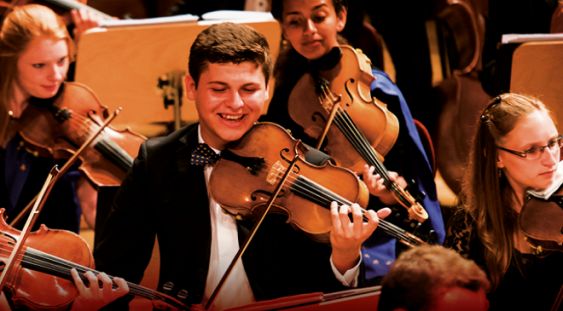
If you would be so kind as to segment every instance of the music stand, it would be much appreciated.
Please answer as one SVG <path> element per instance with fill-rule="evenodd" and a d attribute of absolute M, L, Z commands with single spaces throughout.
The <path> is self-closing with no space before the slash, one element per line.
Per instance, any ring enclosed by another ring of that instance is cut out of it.
<path fill-rule="evenodd" d="M 118 128 L 129 126 L 134 130 L 147 136 L 154 136 L 154 127 L 151 131 L 150 124 L 171 123 L 174 119 L 173 107 L 164 108 L 163 100 L 157 87 L 158 78 L 174 70 L 188 71 L 187 65 L 190 47 L 198 34 L 212 24 L 223 22 L 226 20 L 167 22 L 156 24 L 125 25 L 103 28 L 94 28 L 84 33 L 79 41 L 75 80 L 92 88 L 102 103 L 111 111 L 123 106 L 123 111 L 111 125 Z M 278 55 L 281 32 L 278 22 L 271 18 L 235 19 L 231 22 L 246 24 L 253 27 L 267 38 L 274 60 Z M 194 103 L 187 99 L 184 92 L 181 119 L 190 123 L 197 121 L 197 115 Z M 270 80 L 270 99 L 273 94 L 274 81 Z M 269 102 L 267 100 L 262 113 L 266 113 Z"/>
<path fill-rule="evenodd" d="M 558 124 L 563 124 L 563 57 L 563 37 L 559 36 L 554 36 L 552 41 L 546 41 L 550 36 L 542 36 L 540 41 L 531 41 L 525 42 L 516 47 L 512 55 L 512 63 L 510 75 L 510 91 L 512 92 L 535 96 L 541 100 L 552 113 Z"/>

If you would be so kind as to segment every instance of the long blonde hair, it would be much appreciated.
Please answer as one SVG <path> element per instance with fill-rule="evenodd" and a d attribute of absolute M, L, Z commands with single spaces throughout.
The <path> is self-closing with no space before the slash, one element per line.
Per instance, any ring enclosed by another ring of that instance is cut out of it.
<path fill-rule="evenodd" d="M 484 248 L 484 258 L 493 289 L 497 287 L 510 265 L 515 255 L 514 240 L 513 236 L 517 231 L 517 215 L 511 206 L 513 193 L 504 174 L 500 175 L 497 165 L 498 153 L 497 146 L 502 138 L 512 131 L 521 118 L 530 114 L 537 110 L 547 111 L 543 103 L 535 98 L 517 94 L 508 93 L 495 98 L 483 112 L 477 124 L 477 129 L 469 156 L 469 162 L 465 174 L 460 195 L 462 207 L 475 219 L 477 234 Z"/>
<path fill-rule="evenodd" d="M 5 19 L 0 30 L 0 72 L 0 102 L 5 103 L 12 99 L 13 95 L 13 83 L 17 77 L 17 62 L 19 58 L 26 50 L 30 42 L 39 37 L 55 40 L 65 40 L 67 44 L 70 61 L 74 60 L 74 43 L 67 30 L 63 20 L 50 9 L 40 5 L 32 4 L 15 8 Z"/>

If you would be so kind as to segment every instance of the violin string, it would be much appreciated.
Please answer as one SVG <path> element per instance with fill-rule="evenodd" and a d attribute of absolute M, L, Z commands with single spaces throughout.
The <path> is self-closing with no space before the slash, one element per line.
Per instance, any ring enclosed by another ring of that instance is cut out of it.
<path fill-rule="evenodd" d="M 292 187 L 295 187 L 295 184 L 298 184 L 301 189 L 306 189 L 310 197 L 311 194 L 316 197 L 316 199 L 322 202 L 324 202 L 319 205 L 324 206 L 330 206 L 330 202 L 335 201 L 342 205 L 347 205 L 349 206 L 353 203 L 343 198 L 321 186 L 309 180 L 305 177 L 301 176 L 294 184 Z M 382 219 L 380 221 L 380 225 L 385 232 L 394 237 L 405 240 L 414 244 L 419 244 L 418 241 L 414 243 L 410 236 L 406 235 L 404 230 L 389 223 Z M 361 208 L 362 214 L 367 212 L 365 209 Z M 364 216 L 364 220 L 368 219 Z"/>
<path fill-rule="evenodd" d="M 286 184 L 283 187 L 298 193 L 303 197 L 326 208 L 330 207 L 330 202 L 335 201 L 342 205 L 346 205 L 350 206 L 353 203 L 343 198 L 331 191 L 307 179 L 309 181 L 305 183 L 298 180 L 307 178 L 303 176 L 299 176 L 297 177 L 288 177 Z M 406 231 L 382 219 L 381 219 L 378 228 L 391 236 L 405 241 L 414 245 L 421 245 L 420 241 L 404 233 L 407 232 Z M 271 161 L 265 160 L 266 165 L 266 169 L 271 168 L 272 170 L 260 170 L 258 176 L 271 174 L 267 172 L 275 171 L 278 172 L 274 180 L 278 181 L 284 173 L 286 168 L 282 166 L 275 168 L 271 165 Z M 367 220 L 364 214 L 368 211 L 362 208 L 363 220 Z"/>
<path fill-rule="evenodd" d="M 390 180 L 386 169 L 377 156 L 369 143 L 363 134 L 361 133 L 348 114 L 346 110 L 340 108 L 338 112 L 335 115 L 334 122 L 347 138 L 360 155 L 370 166 L 374 166 L 377 172 L 384 180 L 386 186 L 405 207 L 410 207 L 410 202 L 403 196 L 403 192 L 399 190 L 399 186 Z M 336 103 L 334 94 L 329 89 L 329 84 L 327 80 L 320 88 L 323 92 L 318 94 L 322 106 L 325 100 L 331 103 L 330 108 L 332 109 Z"/>
<path fill-rule="evenodd" d="M 275 170 L 278 174 L 278 177 L 275 178 L 280 178 L 282 174 L 286 171 L 284 170 L 275 169 Z M 294 177 L 290 175 L 287 180 L 290 182 L 294 182 L 298 177 Z M 270 161 L 266 160 L 265 159 L 265 163 L 269 166 L 266 168 L 273 168 L 273 166 Z M 266 174 L 268 174 L 267 172 Z"/>
<path fill-rule="evenodd" d="M 410 207 L 409 201 L 404 197 L 397 184 L 390 180 L 387 169 L 385 167 L 381 162 L 373 149 L 363 134 L 359 130 L 345 109 L 336 114 L 335 121 L 337 125 L 352 144 L 365 161 L 369 163 L 369 165 L 374 166 L 376 171 L 384 180 L 385 185 L 403 205 Z"/>
<path fill-rule="evenodd" d="M 112 155 L 117 158 L 117 160 L 124 164 L 126 169 L 130 168 L 133 163 L 133 158 L 127 153 L 117 144 L 110 138 L 108 134 L 106 128 L 101 132 L 98 143 L 102 145 L 101 147 L 106 149 Z M 96 131 L 97 131 L 100 126 L 95 122 L 90 119 L 78 114 L 72 114 L 72 116 L 76 116 L 75 123 L 78 122 L 78 123 L 82 122 L 85 123 L 90 124 L 89 128 L 85 131 L 90 135 Z M 70 119 L 73 120 L 73 118 Z"/>
<path fill-rule="evenodd" d="M 104 129 L 94 144 L 107 151 L 105 155 L 112 158 L 119 163 L 119 165 L 122 169 L 127 170 L 133 165 L 133 158 L 127 153 L 116 143 L 108 136 L 106 129 Z M 98 130 L 100 126 L 88 118 L 78 114 L 72 113 L 69 122 L 78 125 L 79 129 L 81 129 L 85 135 L 81 135 L 83 140 L 84 140 Z"/>
<path fill-rule="evenodd" d="M 274 169 L 273 166 L 275 166 L 271 164 L 271 161 L 265 160 L 267 170 L 269 168 L 273 169 L 274 172 L 277 172 L 276 180 L 280 179 L 281 177 L 285 172 L 285 167 L 282 166 Z M 299 177 L 300 176 L 294 177 L 290 175 L 289 177 L 288 175 L 287 181 L 291 182 L 295 182 Z M 272 170 L 269 170 L 270 173 L 266 172 L 265 173 L 265 174 L 269 174 L 273 171 Z M 263 171 L 262 170 L 258 173 L 261 174 L 262 174 Z M 283 170 L 281 169 L 282 167 L 283 169 Z"/>
<path fill-rule="evenodd" d="M 53 272 L 57 272 L 69 279 L 73 279 L 70 272 L 70 268 L 75 268 L 83 280 L 88 280 L 83 274 L 89 271 L 93 272 L 96 276 L 99 272 L 93 269 L 79 265 L 69 261 L 32 249 L 30 252 L 25 254 L 29 259 L 24 258 L 24 262 L 28 264 L 34 264 L 38 267 L 46 268 Z M 145 288 L 140 288 L 138 285 L 127 282 L 130 288 L 130 293 L 134 295 L 141 296 L 147 298 L 151 298 L 152 291 Z M 115 289 L 118 285 L 114 282 L 111 287 Z M 113 280 L 113 277 L 109 276 Z"/>
<path fill-rule="evenodd" d="M 300 188 L 299 192 L 308 192 L 307 198 L 314 200 L 313 195 L 318 200 L 322 202 L 321 206 L 330 206 L 330 202 L 335 201 L 342 205 L 343 204 L 350 206 L 353 203 L 333 193 L 325 191 L 322 186 L 313 183 L 309 181 L 304 177 L 300 177 L 303 179 L 298 179 L 294 184 L 292 188 L 294 188 L 297 183 Z M 396 238 L 405 240 L 412 243 L 410 237 L 404 234 L 404 230 L 398 228 L 382 219 L 381 218 L 378 228 L 382 229 L 386 233 Z M 367 212 L 365 209 L 361 208 L 363 219 L 367 220 L 364 214 Z"/>
<path fill-rule="evenodd" d="M 335 123 L 362 158 L 370 165 L 375 167 L 378 174 L 387 181 L 388 177 L 387 171 L 381 163 L 373 151 L 372 147 L 364 136 L 359 130 L 347 112 L 340 106 L 334 118 Z M 334 99 L 336 97 L 330 90 L 328 80 L 322 86 L 323 94 L 321 94 L 320 102 L 327 101 L 331 102 L 331 110 L 336 103 Z"/>
<path fill-rule="evenodd" d="M 17 259 L 23 267 L 30 266 L 43 268 L 48 272 L 55 272 L 64 277 L 70 280 L 73 280 L 69 269 L 75 268 L 84 282 L 87 278 L 83 275 L 88 271 L 98 274 L 99 272 L 95 270 L 69 261 L 28 247 L 25 253 L 19 254 Z M 144 297 L 150 299 L 155 297 L 166 298 L 159 293 L 132 283 L 127 282 L 130 289 L 130 294 Z M 5 247 L 4 245 L 0 245 L 0 249 L 10 252 L 13 250 L 13 247 Z M 115 289 L 117 286 L 114 282 L 112 286 Z M 113 276 L 109 278 L 113 280 Z"/>
<path fill-rule="evenodd" d="M 116 156 L 120 157 L 120 161 L 127 164 L 129 167 L 132 166 L 133 160 L 130 155 L 123 151 L 123 149 L 112 140 L 110 139 L 105 128 L 100 135 L 99 143 L 103 144 L 106 149 L 112 154 Z M 75 116 L 75 119 L 71 118 L 70 120 L 80 123 L 80 122 L 89 124 L 89 128 L 85 131 L 89 134 L 95 132 L 100 126 L 94 121 L 79 114 L 74 114 L 74 113 L 70 116 Z"/>
<path fill-rule="evenodd" d="M 346 110 L 341 110 L 337 115 L 335 119 L 336 124 L 352 144 L 363 159 L 376 169 L 376 173 L 378 173 L 385 182 L 385 186 L 390 190 L 400 195 L 397 190 L 397 184 L 389 179 L 389 173 L 383 164 L 379 159 L 377 155 L 365 137 L 360 131 Z"/>
<path fill-rule="evenodd" d="M 386 169 L 377 156 L 368 141 L 355 124 L 347 112 L 347 111 L 341 108 L 338 111 L 335 115 L 334 121 L 337 126 L 343 133 L 348 140 L 353 146 L 364 160 L 371 166 L 375 167 L 376 171 L 384 180 L 386 187 L 391 191 L 396 190 L 397 184 L 390 181 L 388 173 Z M 330 108 L 332 109 L 336 103 L 335 98 L 337 98 L 329 89 L 329 85 L 328 81 L 324 80 L 325 82 L 321 86 L 322 94 L 319 94 L 319 99 L 322 104 L 325 100 L 331 103 Z M 396 194 L 400 195 L 402 194 L 398 193 Z"/>

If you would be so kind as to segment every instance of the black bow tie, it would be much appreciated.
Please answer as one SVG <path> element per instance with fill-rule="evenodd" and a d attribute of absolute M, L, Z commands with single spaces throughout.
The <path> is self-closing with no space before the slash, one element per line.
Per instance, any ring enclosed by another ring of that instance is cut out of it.
<path fill-rule="evenodd" d="M 216 162 L 220 157 L 220 156 L 206 144 L 200 144 L 191 152 L 191 165 L 202 165 L 212 164 Z"/>

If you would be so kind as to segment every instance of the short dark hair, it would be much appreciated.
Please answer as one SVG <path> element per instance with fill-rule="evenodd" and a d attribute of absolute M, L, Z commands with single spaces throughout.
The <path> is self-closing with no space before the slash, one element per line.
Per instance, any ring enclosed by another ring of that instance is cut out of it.
<path fill-rule="evenodd" d="M 381 294 L 377 311 L 389 311 L 401 308 L 411 311 L 420 310 L 427 310 L 432 308 L 444 291 L 451 288 L 458 287 L 476 292 L 482 289 L 486 291 L 490 288 L 490 283 L 485 273 L 472 260 L 466 259 L 452 249 L 447 249 L 440 246 L 419 246 L 402 253 L 391 267 L 388 273 L 383 277 Z"/>
<path fill-rule="evenodd" d="M 189 73 L 194 80 L 196 89 L 201 73 L 207 69 L 209 63 L 230 63 L 239 64 L 246 61 L 250 61 L 261 67 L 267 84 L 272 73 L 273 67 L 273 62 L 268 43 L 264 35 L 260 34 L 252 27 L 245 25 L 227 22 L 225 23 L 215 24 L 204 30 L 198 35 L 190 50 L 188 67 Z"/>
<path fill-rule="evenodd" d="M 282 19 L 283 7 L 283 2 L 286 0 L 272 0 L 271 8 L 271 12 L 275 19 L 279 21 Z M 335 9 L 335 11 L 338 15 L 343 9 L 347 9 L 348 5 L 348 0 L 332 0 L 332 3 Z"/>

